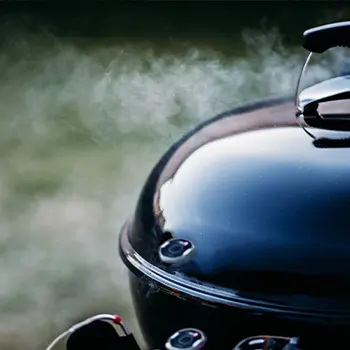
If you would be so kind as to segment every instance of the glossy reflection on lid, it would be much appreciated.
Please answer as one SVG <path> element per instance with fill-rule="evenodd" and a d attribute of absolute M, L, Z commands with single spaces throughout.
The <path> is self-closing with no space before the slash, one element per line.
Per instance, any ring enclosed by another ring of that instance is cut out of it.
<path fill-rule="evenodd" d="M 255 119 L 251 126 L 238 128 L 236 132 L 212 139 L 188 152 L 176 160 L 176 155 L 161 164 L 159 172 L 153 172 L 145 186 L 141 196 L 130 236 L 131 245 L 146 259 L 155 264 L 153 253 L 165 233 L 166 237 L 182 238 L 191 241 L 196 246 L 196 253 L 189 264 L 181 267 L 179 271 L 207 283 L 239 291 L 243 295 L 300 307 L 313 307 L 321 309 L 350 310 L 350 240 L 348 215 L 350 207 L 350 148 L 317 148 L 300 127 L 286 120 L 278 123 L 271 112 L 265 120 Z M 231 122 L 242 126 L 245 120 L 237 118 Z M 170 176 L 163 176 L 166 167 L 173 169 Z M 148 217 L 149 204 L 153 213 L 153 221 Z M 156 189 L 154 180 L 163 178 Z M 159 261 L 158 266 L 167 270 Z"/>
<path fill-rule="evenodd" d="M 349 277 L 350 251 L 350 239 L 348 214 L 350 207 L 350 161 L 349 149 L 318 149 L 301 133 L 299 128 L 274 128 L 244 133 L 209 143 L 197 150 L 181 164 L 174 176 L 161 187 L 159 203 L 165 223 L 163 230 L 173 232 L 175 236 L 191 240 L 196 246 L 195 264 L 190 273 L 226 287 L 241 288 L 250 290 L 271 288 L 281 290 L 291 287 L 290 283 L 304 281 L 305 287 L 322 281 L 327 276 L 327 283 L 346 284 Z M 320 286 L 319 293 L 324 289 L 329 292 L 330 286 Z M 301 287 L 296 284 L 293 289 Z M 271 286 L 265 285 L 268 280 Z"/>

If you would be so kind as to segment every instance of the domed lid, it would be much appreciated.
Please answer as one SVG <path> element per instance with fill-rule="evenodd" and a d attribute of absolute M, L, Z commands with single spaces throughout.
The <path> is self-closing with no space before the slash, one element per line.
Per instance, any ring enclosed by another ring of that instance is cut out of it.
<path fill-rule="evenodd" d="M 173 146 L 155 167 L 143 189 L 128 238 L 132 247 L 147 264 L 153 279 L 160 270 L 165 272 L 159 280 L 163 283 L 170 276 L 180 276 L 183 284 L 202 286 L 196 295 L 222 293 L 246 300 L 293 309 L 343 313 L 350 313 L 350 234 L 349 229 L 350 195 L 350 150 L 344 142 L 319 142 L 305 133 L 295 120 L 295 109 L 290 101 L 277 100 L 245 107 L 218 117 L 199 127 Z M 182 240 L 182 248 L 177 247 L 172 254 L 187 252 L 187 259 L 165 261 L 158 248 L 165 242 L 164 251 L 169 250 L 169 238 Z M 181 290 L 181 286 L 173 279 L 168 285 Z M 299 104 L 301 117 L 305 104 Z"/>
<path fill-rule="evenodd" d="M 171 233 L 173 237 L 188 240 L 195 246 L 195 254 L 192 260 L 193 264 L 182 268 L 188 273 L 200 279 L 217 285 L 251 293 L 258 292 L 277 294 L 314 294 L 321 298 L 334 294 L 350 295 L 350 238 L 348 213 L 350 209 L 350 153 L 348 149 L 318 149 L 301 133 L 299 128 L 282 127 L 251 131 L 211 142 L 192 153 L 179 167 L 173 177 L 160 187 L 158 204 L 164 223 L 161 230 Z"/>

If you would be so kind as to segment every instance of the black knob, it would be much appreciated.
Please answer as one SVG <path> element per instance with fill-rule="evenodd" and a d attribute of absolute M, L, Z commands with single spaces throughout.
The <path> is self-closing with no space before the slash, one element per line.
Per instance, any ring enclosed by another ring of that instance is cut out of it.
<path fill-rule="evenodd" d="M 204 349 L 207 342 L 207 338 L 203 332 L 199 330 L 195 329 L 182 329 L 170 337 L 167 342 L 165 346 L 166 350 L 178 350 L 182 349 L 191 350 L 199 350 Z"/>
<path fill-rule="evenodd" d="M 159 256 L 162 262 L 166 264 L 177 264 L 187 262 L 194 252 L 194 245 L 190 241 L 183 239 L 174 238 L 167 241 L 160 246 L 159 251 Z"/>

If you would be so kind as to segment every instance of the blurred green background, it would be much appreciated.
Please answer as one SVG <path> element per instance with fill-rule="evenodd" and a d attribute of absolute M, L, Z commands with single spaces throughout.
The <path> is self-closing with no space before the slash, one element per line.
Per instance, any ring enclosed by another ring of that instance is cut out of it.
<path fill-rule="evenodd" d="M 166 149 L 188 129 L 203 120 L 243 103 L 271 96 L 292 94 L 306 52 L 300 47 L 302 31 L 312 26 L 347 19 L 350 10 L 344 5 L 333 2 L 163 2 L 70 3 L 1 3 L 0 8 L 0 188 L 0 349 L 44 349 L 49 340 L 72 323 L 95 313 L 118 312 L 135 328 L 128 290 L 126 274 L 117 252 L 117 236 L 124 219 L 132 212 L 141 186 L 152 166 Z M 317 58 L 309 71 L 310 79 L 322 79 L 338 66 L 345 55 L 333 51 L 323 58 Z"/>

